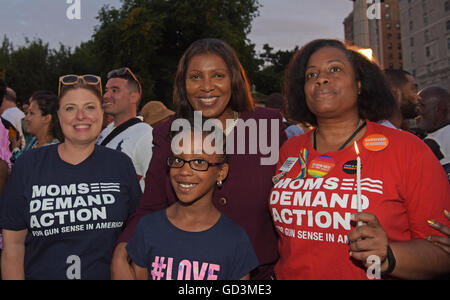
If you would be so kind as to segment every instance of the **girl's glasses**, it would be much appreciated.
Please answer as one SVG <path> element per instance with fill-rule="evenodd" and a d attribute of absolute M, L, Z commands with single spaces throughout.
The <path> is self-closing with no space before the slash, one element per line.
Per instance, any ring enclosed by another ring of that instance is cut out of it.
<path fill-rule="evenodd" d="M 211 163 L 205 160 L 201 159 L 185 160 L 181 158 L 177 157 L 168 157 L 167 161 L 167 165 L 171 168 L 181 168 L 186 164 L 184 163 L 188 163 L 191 169 L 198 171 L 206 171 L 208 170 L 210 166 L 218 166 L 224 164 L 224 162 L 218 163 Z"/>

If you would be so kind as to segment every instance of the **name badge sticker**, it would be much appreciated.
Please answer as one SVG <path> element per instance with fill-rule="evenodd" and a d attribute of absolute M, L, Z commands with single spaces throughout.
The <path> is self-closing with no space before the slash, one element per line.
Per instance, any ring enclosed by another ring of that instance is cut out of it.
<path fill-rule="evenodd" d="M 277 175 L 272 177 L 272 180 L 273 184 L 277 184 L 286 174 L 286 172 L 282 172 Z"/>
<path fill-rule="evenodd" d="M 298 160 L 298 158 L 294 157 L 289 157 L 284 163 L 279 170 L 283 172 L 288 173 L 292 168 Z"/>

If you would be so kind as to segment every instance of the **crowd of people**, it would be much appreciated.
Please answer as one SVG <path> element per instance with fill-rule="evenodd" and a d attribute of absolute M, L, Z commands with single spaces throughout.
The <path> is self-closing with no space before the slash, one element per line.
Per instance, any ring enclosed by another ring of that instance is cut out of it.
<path fill-rule="evenodd" d="M 143 81 L 127 66 L 108 72 L 104 89 L 101 77 L 94 75 L 63 75 L 59 78 L 57 94 L 51 91 L 36 91 L 24 112 L 17 108 L 15 92 L 0 79 L 0 195 L 0 227 L 2 231 L 1 274 L 3 279 L 150 279 L 154 280 L 187 279 L 221 280 L 318 279 L 430 279 L 450 275 L 450 93 L 442 87 L 428 87 L 420 91 L 412 75 L 402 70 L 383 70 L 374 62 L 337 40 L 321 39 L 310 42 L 295 53 L 286 69 L 282 94 L 272 94 L 265 108 L 255 105 L 248 78 L 234 50 L 223 40 L 208 38 L 193 42 L 179 60 L 173 86 L 174 112 L 159 101 L 151 101 L 138 111 L 143 89 Z M 279 162 L 266 163 L 274 150 Z"/>

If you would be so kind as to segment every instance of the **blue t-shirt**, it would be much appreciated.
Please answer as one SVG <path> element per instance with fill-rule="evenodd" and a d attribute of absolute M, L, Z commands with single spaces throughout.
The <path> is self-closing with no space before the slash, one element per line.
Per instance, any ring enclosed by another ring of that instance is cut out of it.
<path fill-rule="evenodd" d="M 239 280 L 258 266 L 258 260 L 251 243 L 244 229 L 239 226 L 223 214 L 215 225 L 206 231 L 198 232 L 187 232 L 176 227 L 168 220 L 165 209 L 160 211 L 144 216 L 138 224 L 129 243 L 126 248 L 129 255 L 135 264 L 143 268 L 147 268 L 149 273 L 149 279 L 162 280 Z"/>
<path fill-rule="evenodd" d="M 134 211 L 141 196 L 141 191 L 136 173 L 129 157 L 123 153 L 100 146 L 96 146 L 92 154 L 78 165 L 71 165 L 62 160 L 57 151 L 57 145 L 51 145 L 26 152 L 16 162 L 4 190 L 1 201 L 0 224 L 2 228 L 13 231 L 28 230 L 25 245 L 25 257 L 24 266 L 26 279 L 110 279 L 110 265 L 114 245 L 128 216 Z"/>
<path fill-rule="evenodd" d="M 286 133 L 288 137 L 288 139 L 292 138 L 292 137 L 300 135 L 304 133 L 303 129 L 298 126 L 294 124 L 295 125 L 290 125 L 290 126 L 286 128 Z"/>

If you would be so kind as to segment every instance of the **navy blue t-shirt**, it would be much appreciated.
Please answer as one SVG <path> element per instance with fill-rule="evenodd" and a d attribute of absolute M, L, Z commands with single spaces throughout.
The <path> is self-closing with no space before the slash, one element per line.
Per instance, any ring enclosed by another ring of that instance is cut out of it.
<path fill-rule="evenodd" d="M 28 230 L 25 246 L 25 257 L 24 266 L 26 279 L 110 279 L 110 265 L 114 245 L 128 216 L 134 211 L 141 196 L 141 191 L 136 173 L 129 157 L 123 153 L 100 146 L 96 146 L 92 154 L 78 165 L 71 165 L 62 160 L 57 151 L 57 144 L 25 152 L 16 162 L 4 190 L 1 200 L 0 225 L 4 229 L 15 231 Z"/>
<path fill-rule="evenodd" d="M 160 211 L 144 216 L 138 224 L 129 243 L 126 248 L 129 255 L 135 264 L 143 268 L 147 268 L 149 273 L 149 279 L 158 280 L 239 280 L 259 265 L 258 260 L 251 243 L 244 229 L 239 226 L 223 214 L 215 225 L 206 231 L 198 232 L 187 232 L 176 227 L 168 220 L 165 209 Z"/>

